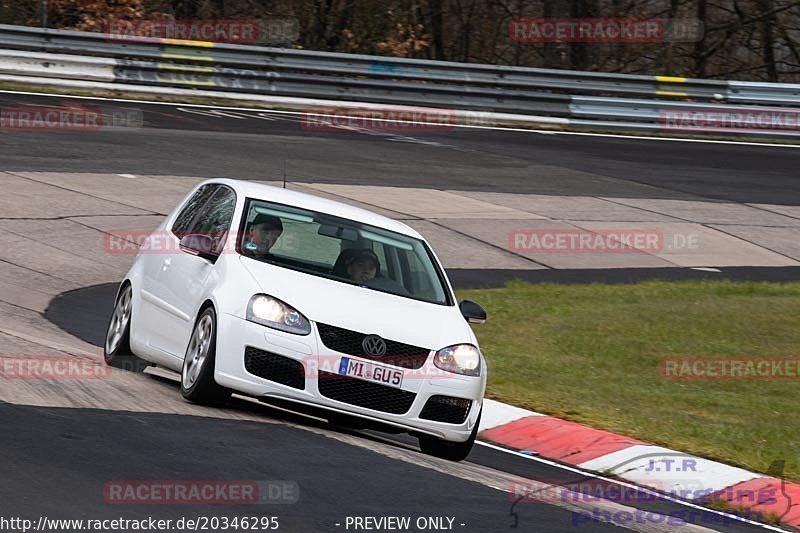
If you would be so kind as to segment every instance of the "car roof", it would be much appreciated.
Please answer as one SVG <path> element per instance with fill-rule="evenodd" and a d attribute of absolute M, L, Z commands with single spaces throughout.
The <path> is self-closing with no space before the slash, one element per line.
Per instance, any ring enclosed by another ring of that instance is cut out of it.
<path fill-rule="evenodd" d="M 288 189 L 276 187 L 253 181 L 226 179 L 210 179 L 202 183 L 218 183 L 228 185 L 242 196 L 310 210 L 374 226 L 419 239 L 424 239 L 419 233 L 409 226 L 393 219 L 378 214 L 371 211 L 333 200 Z"/>

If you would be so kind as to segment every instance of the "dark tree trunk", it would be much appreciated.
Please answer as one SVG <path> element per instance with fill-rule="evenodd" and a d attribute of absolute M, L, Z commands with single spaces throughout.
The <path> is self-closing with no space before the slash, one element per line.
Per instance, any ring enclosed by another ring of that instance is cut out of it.
<path fill-rule="evenodd" d="M 673 47 L 674 43 L 671 39 L 664 42 L 664 45 L 662 58 L 663 73 L 668 74 L 673 73 Z M 670 27 L 674 24 L 678 11 L 680 0 L 670 0 L 670 4 L 668 12 L 668 24 Z"/>
<path fill-rule="evenodd" d="M 429 24 L 432 42 L 432 54 L 434 59 L 441 60 L 446 60 L 445 48 L 443 36 L 443 9 L 442 0 L 429 0 L 428 3 L 427 17 L 430 22 Z"/>
<path fill-rule="evenodd" d="M 353 10 L 355 0 L 347 0 L 340 8 L 338 14 L 331 13 L 331 16 L 334 20 L 332 26 L 327 35 L 326 44 L 327 50 L 333 51 L 337 50 L 342 40 L 343 31 L 348 27 Z"/>
<path fill-rule="evenodd" d="M 702 78 L 706 77 L 707 73 L 707 66 L 706 43 L 705 39 L 707 23 L 707 0 L 696 0 L 697 4 L 696 17 L 700 24 L 700 34 L 694 44 L 693 52 L 695 63 L 695 77 Z"/>
<path fill-rule="evenodd" d="M 593 43 L 577 42 L 570 43 L 570 68 L 581 70 L 587 69 L 589 65 L 589 45 Z M 591 18 L 590 10 L 586 0 L 573 0 L 571 18 Z"/>
<path fill-rule="evenodd" d="M 760 36 L 762 52 L 762 56 L 768 80 L 774 82 L 778 81 L 778 74 L 775 60 L 774 47 L 774 33 L 773 29 L 776 24 L 776 19 L 771 0 L 758 0 L 759 9 L 762 15 L 760 23 Z"/>
<path fill-rule="evenodd" d="M 569 43 L 557 42 L 544 42 L 544 63 L 546 68 L 560 68 L 562 69 L 571 68 L 570 48 Z M 544 3 L 544 18 L 569 18 L 571 14 L 571 2 L 568 0 L 546 0 Z"/>

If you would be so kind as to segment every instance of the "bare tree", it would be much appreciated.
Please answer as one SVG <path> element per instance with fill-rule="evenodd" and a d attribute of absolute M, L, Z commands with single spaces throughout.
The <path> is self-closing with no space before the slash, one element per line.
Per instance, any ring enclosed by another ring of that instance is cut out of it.
<path fill-rule="evenodd" d="M 101 31 L 105 20 L 168 17 L 179 19 L 206 18 L 253 18 L 277 14 L 297 19 L 301 34 L 293 46 L 309 49 L 543 67 L 653 74 L 669 73 L 684 76 L 800 81 L 800 0 L 49 0 L 49 18 L 54 27 Z M 703 31 L 695 42 L 664 40 L 657 42 L 523 42 L 508 32 L 512 19 L 541 18 L 561 18 L 694 19 L 702 24 Z M 4 23 L 38 25 L 38 0 L 0 0 L 0 20 Z"/>

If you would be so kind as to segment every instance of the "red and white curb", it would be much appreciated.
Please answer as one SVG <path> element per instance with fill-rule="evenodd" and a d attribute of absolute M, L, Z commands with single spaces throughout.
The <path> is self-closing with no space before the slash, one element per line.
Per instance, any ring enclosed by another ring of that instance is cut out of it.
<path fill-rule="evenodd" d="M 484 403 L 478 439 L 526 454 L 532 454 L 576 466 L 584 470 L 608 475 L 663 492 L 680 499 L 694 502 L 723 501 L 737 508 L 749 509 L 753 516 L 770 514 L 779 518 L 782 524 L 800 528 L 800 484 L 785 482 L 776 477 L 766 476 L 619 435 L 486 399 Z"/>

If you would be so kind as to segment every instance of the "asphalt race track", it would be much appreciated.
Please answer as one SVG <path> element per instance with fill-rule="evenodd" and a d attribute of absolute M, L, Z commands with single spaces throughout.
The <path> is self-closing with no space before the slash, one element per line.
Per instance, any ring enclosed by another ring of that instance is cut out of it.
<path fill-rule="evenodd" d="M 317 181 L 346 184 L 384 185 L 535 194 L 614 196 L 677 199 L 695 196 L 711 201 L 726 201 L 796 206 L 800 200 L 800 185 L 795 178 L 798 157 L 794 148 L 638 140 L 613 137 L 577 136 L 459 128 L 423 128 L 367 134 L 347 130 L 317 131 L 300 116 L 263 112 L 210 111 L 183 106 L 114 103 L 115 108 L 140 110 L 142 127 L 111 128 L 94 131 L 45 133 L 35 132 L 4 136 L 0 167 L 10 171 L 93 172 L 212 176 L 268 180 L 281 179 L 285 161 L 290 181 L 300 182 Z M 0 94 L 0 105 L 16 107 L 75 105 L 76 100 Z M 100 107 L 94 100 L 84 105 Z"/>
<path fill-rule="evenodd" d="M 795 148 L 644 140 L 471 129 L 372 132 L 347 129 L 316 131 L 295 114 L 213 111 L 181 106 L 116 103 L 141 114 L 141 125 L 88 131 L 1 131 L 0 139 L 0 358 L 73 356 L 97 362 L 115 288 L 136 254 L 108 246 L 110 232 L 150 230 L 201 178 L 222 176 L 275 182 L 282 180 L 284 164 L 290 187 L 366 206 L 407 222 L 429 236 L 459 286 L 490 286 L 503 277 L 577 282 L 726 275 L 743 279 L 799 279 L 800 247 L 792 238 L 800 225 L 800 185 L 795 178 L 799 154 Z M 2 517 L 82 519 L 278 516 L 281 531 L 346 531 L 347 516 L 451 517 L 454 531 L 600 531 L 620 528 L 641 531 L 756 531 L 760 526 L 721 522 L 717 515 L 698 512 L 694 525 L 670 526 L 653 520 L 619 526 L 579 519 L 587 508 L 569 504 L 518 502 L 505 490 L 513 483 L 535 480 L 558 484 L 576 481 L 581 475 L 480 444 L 462 464 L 422 456 L 412 438 L 338 429 L 321 421 L 239 398 L 220 408 L 199 407 L 183 401 L 174 377 L 157 370 L 139 374 L 113 368 L 98 379 L 0 379 L 0 422 L 3 426 L 0 507 Z M 676 234 L 691 227 L 708 249 L 600 259 L 528 256 L 508 250 L 507 231 L 527 225 L 606 224 L 651 224 Z M 298 489 L 297 501 L 257 505 L 109 504 L 103 488 L 113 480 L 179 480 L 287 481 Z M 0 106 L 27 107 L 101 103 L 2 93 Z M 596 504 L 607 512 L 638 509 L 661 513 L 685 512 L 680 502 Z M 430 195 L 432 215 L 423 200 Z"/>

